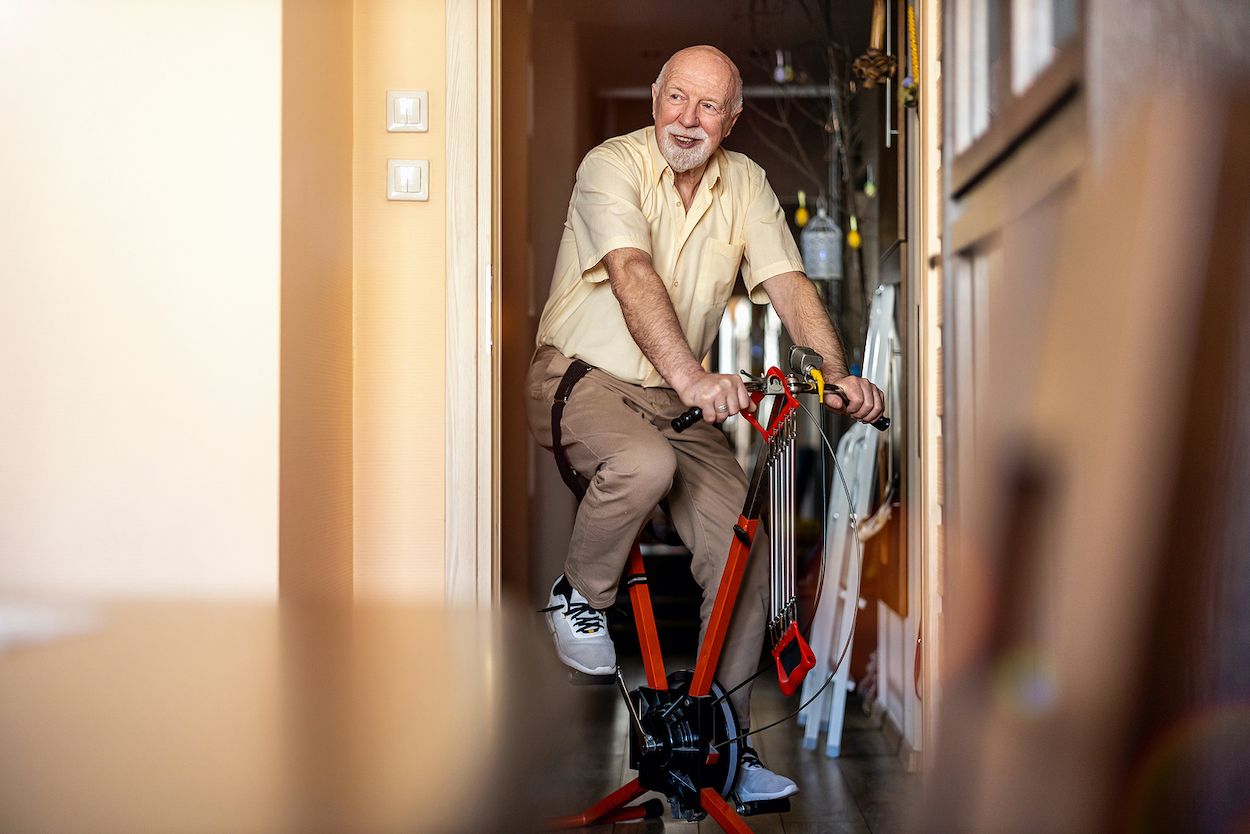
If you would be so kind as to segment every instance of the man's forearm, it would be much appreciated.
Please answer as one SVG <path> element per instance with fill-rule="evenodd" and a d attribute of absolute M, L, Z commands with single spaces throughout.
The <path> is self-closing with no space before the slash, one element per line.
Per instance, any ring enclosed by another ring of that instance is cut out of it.
<path fill-rule="evenodd" d="M 848 365 L 843 345 L 835 330 L 813 283 L 801 273 L 791 272 L 769 278 L 763 286 L 794 343 L 811 347 L 825 358 L 824 376 L 829 379 L 837 379 L 848 374 Z"/>
<path fill-rule="evenodd" d="M 640 250 L 615 250 L 607 257 L 611 288 L 621 307 L 626 325 L 632 337 L 649 361 L 674 389 L 680 390 L 692 376 L 698 375 L 702 368 L 690 349 L 662 280 L 655 271 L 648 256 Z"/>
<path fill-rule="evenodd" d="M 880 389 L 870 381 L 858 376 L 850 376 L 843 346 L 811 281 L 800 272 L 789 272 L 767 279 L 762 285 L 794 342 L 812 347 L 824 357 L 824 378 L 837 386 L 837 392 L 826 392 L 825 406 L 864 422 L 873 422 L 884 412 L 884 398 Z"/>

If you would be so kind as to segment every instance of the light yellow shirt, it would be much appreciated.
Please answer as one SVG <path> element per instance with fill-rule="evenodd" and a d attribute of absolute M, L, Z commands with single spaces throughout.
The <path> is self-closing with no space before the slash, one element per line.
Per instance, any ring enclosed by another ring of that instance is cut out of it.
<path fill-rule="evenodd" d="M 567 356 L 580 359 L 624 381 L 649 387 L 668 385 L 633 340 L 609 283 L 604 257 L 612 250 L 631 246 L 649 253 L 655 270 L 664 282 L 693 355 L 701 360 L 711 347 L 739 270 L 754 302 L 765 303 L 768 298 L 759 285 L 776 274 L 803 270 L 801 258 L 776 197 L 762 168 L 740 153 L 719 149 L 709 160 L 688 213 L 674 183 L 673 174 L 655 142 L 653 126 L 602 143 L 587 155 L 579 168 L 558 253 L 549 298 L 538 327 L 538 345 L 550 344 Z"/>

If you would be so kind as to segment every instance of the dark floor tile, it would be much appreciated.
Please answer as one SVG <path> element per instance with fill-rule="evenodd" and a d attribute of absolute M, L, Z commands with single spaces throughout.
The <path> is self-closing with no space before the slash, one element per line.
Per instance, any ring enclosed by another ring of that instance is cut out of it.
<path fill-rule="evenodd" d="M 792 819 L 788 814 L 783 821 L 785 834 L 874 834 L 862 818 L 846 820 L 828 821 L 809 821 Z"/>
<path fill-rule="evenodd" d="M 905 810 L 897 808 L 891 808 L 866 813 L 865 819 L 872 834 L 913 834 L 916 830 L 912 824 L 912 819 Z"/>
<path fill-rule="evenodd" d="M 881 731 L 884 726 L 884 718 L 879 714 L 865 713 L 862 708 L 862 701 L 857 695 L 848 695 L 846 708 L 843 720 L 844 730 L 858 730 Z"/>
<path fill-rule="evenodd" d="M 876 800 L 881 797 L 894 798 L 901 801 L 906 799 L 909 791 L 919 787 L 919 777 L 914 774 L 907 774 L 901 762 L 896 757 L 872 757 L 850 758 L 845 757 L 834 760 L 856 802 L 862 804 L 869 799 Z"/>
<path fill-rule="evenodd" d="M 908 824 L 911 819 L 910 812 L 918 799 L 919 777 L 914 774 L 907 774 L 897 759 L 891 757 L 883 759 L 848 759 L 839 761 L 839 767 L 866 822 L 874 834 L 905 834 L 911 830 Z"/>
<path fill-rule="evenodd" d="M 782 815 L 772 814 L 764 815 L 753 816 L 745 818 L 747 824 L 755 834 L 785 834 L 785 830 L 783 826 Z M 715 830 L 719 831 L 718 826 Z"/>
<path fill-rule="evenodd" d="M 898 742 L 880 730 L 874 729 L 869 730 L 846 728 L 841 736 L 841 757 L 882 756 L 897 757 L 899 752 Z"/>
<path fill-rule="evenodd" d="M 664 819 L 656 819 L 617 824 L 613 830 L 613 834 L 663 834 L 669 829 Z M 692 834 L 698 830 L 690 827 L 683 829 L 688 834 Z"/>

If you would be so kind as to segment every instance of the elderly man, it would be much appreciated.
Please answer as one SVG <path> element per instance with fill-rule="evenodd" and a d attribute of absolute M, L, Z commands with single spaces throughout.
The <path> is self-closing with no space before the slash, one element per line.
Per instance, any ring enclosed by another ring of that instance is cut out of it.
<path fill-rule="evenodd" d="M 591 150 L 578 171 L 528 381 L 528 415 L 532 432 L 543 446 L 553 447 L 552 406 L 563 377 L 576 359 L 592 366 L 562 407 L 558 442 L 572 467 L 590 480 L 577 514 L 563 574 L 554 582 L 547 612 L 558 654 L 565 664 L 587 674 L 612 674 L 617 660 L 602 611 L 613 604 L 632 542 L 651 511 L 666 496 L 676 529 L 692 552 L 692 573 L 703 590 L 702 620 L 705 631 L 746 491 L 746 479 L 717 424 L 754 406 L 737 375 L 709 373 L 702 367 L 740 269 L 753 302 L 771 302 L 795 343 L 813 346 L 825 358 L 826 377 L 845 391 L 848 405 L 830 393 L 825 405 L 870 423 L 883 413 L 883 394 L 868 381 L 847 374 L 843 349 L 804 267 L 766 173 L 745 156 L 720 148 L 742 112 L 742 82 L 737 68 L 724 53 L 708 45 L 678 51 L 664 66 L 652 88 L 654 125 L 610 140 Z M 764 559 L 752 558 L 719 665 L 719 680 L 729 688 L 753 674 L 760 660 L 768 599 Z M 793 781 L 767 770 L 750 751 L 745 756 L 736 792 L 743 801 L 781 798 L 798 791 Z M 691 406 L 701 407 L 705 420 L 681 435 L 669 423 Z M 748 685 L 730 696 L 743 727 L 750 724 Z"/>

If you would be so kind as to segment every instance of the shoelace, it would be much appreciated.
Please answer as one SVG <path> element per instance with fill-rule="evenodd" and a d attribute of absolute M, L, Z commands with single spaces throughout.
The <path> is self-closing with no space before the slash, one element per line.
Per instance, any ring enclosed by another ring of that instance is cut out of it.
<path fill-rule="evenodd" d="M 758 755 L 754 749 L 750 747 L 744 747 L 740 755 L 740 767 L 763 767 Z"/>
<path fill-rule="evenodd" d="M 585 602 L 575 602 L 565 595 L 564 616 L 572 620 L 574 631 L 585 634 L 591 634 L 602 629 L 603 625 L 603 613 L 592 608 Z M 562 606 L 557 604 L 541 610 L 542 613 L 559 610 Z"/>

